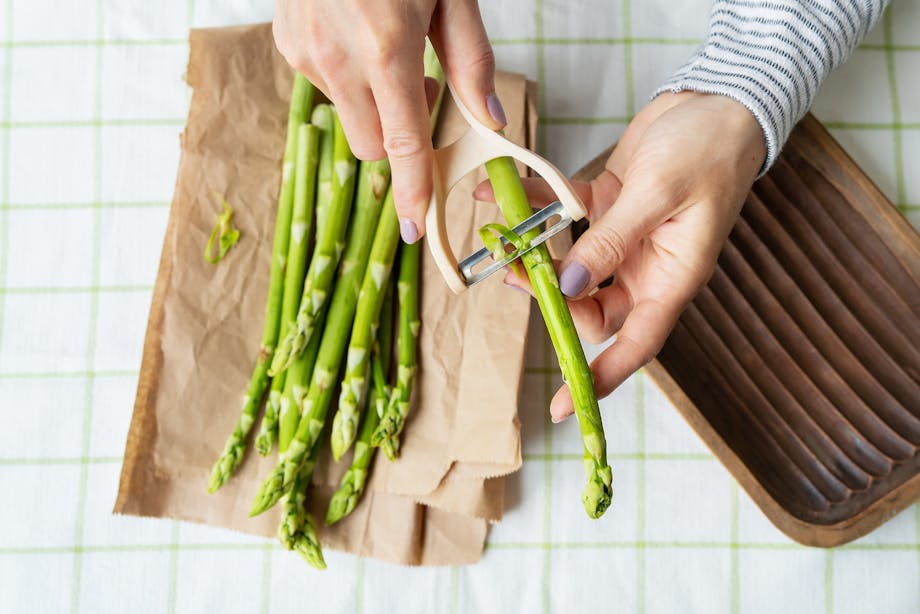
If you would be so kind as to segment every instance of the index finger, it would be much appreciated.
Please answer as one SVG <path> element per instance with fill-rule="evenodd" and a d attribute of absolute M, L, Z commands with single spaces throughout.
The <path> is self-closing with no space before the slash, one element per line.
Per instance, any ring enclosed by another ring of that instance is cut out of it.
<path fill-rule="evenodd" d="M 384 69 L 377 71 L 371 85 L 380 116 L 384 148 L 388 155 L 392 171 L 393 197 L 400 220 L 400 229 L 404 241 L 411 243 L 417 241 L 424 233 L 424 218 L 432 188 L 432 148 L 429 116 L 424 77 L 423 56 L 421 51 L 412 54 L 411 45 L 407 45 L 410 51 L 405 52 L 399 57 L 385 63 Z"/>
<path fill-rule="evenodd" d="M 592 362 L 591 367 L 595 380 L 595 388 L 598 398 L 606 397 L 636 371 L 653 359 L 663 346 L 685 305 L 668 303 L 655 299 L 645 299 L 637 303 L 626 319 L 613 344 L 605 350 Z M 575 412 L 567 387 L 563 385 L 552 399 L 550 407 L 551 418 L 557 423 Z"/>

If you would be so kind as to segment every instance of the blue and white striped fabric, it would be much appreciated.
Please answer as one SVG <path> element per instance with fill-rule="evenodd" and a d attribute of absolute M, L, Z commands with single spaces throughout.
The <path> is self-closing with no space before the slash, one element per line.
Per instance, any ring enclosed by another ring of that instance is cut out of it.
<path fill-rule="evenodd" d="M 889 0 L 784 0 L 768 1 L 746 0 L 719 0 L 713 4 L 708 38 L 695 54 L 659 90 L 677 92 L 688 90 L 725 95 L 740 102 L 752 112 L 764 131 L 768 152 L 762 172 L 769 169 L 795 125 L 811 107 L 820 86 L 833 70 L 843 64 L 880 17 Z"/>

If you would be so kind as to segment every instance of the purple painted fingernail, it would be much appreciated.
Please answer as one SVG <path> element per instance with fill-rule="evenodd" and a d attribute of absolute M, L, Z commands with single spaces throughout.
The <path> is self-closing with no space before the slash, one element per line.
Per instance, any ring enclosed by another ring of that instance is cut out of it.
<path fill-rule="evenodd" d="M 414 243 L 418 240 L 419 236 L 418 228 L 412 220 L 405 218 L 400 218 L 400 233 L 403 241 L 410 244 Z"/>
<path fill-rule="evenodd" d="M 584 290 L 590 278 L 590 274 L 588 270 L 578 262 L 573 262 L 563 270 L 559 278 L 559 283 L 561 291 L 568 297 L 574 297 Z"/>
<path fill-rule="evenodd" d="M 496 93 L 493 92 L 487 96 L 486 101 L 487 108 L 491 116 L 496 122 L 504 127 L 507 123 L 505 112 L 501 103 Z"/>

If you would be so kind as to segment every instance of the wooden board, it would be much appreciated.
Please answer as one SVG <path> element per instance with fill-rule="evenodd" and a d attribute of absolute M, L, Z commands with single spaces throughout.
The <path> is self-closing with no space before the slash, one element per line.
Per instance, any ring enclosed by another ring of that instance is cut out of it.
<path fill-rule="evenodd" d="M 647 369 L 653 380 L 774 524 L 793 539 L 807 545 L 830 547 L 865 535 L 920 497 L 920 237 L 814 117 L 809 114 L 794 130 L 779 159 L 767 175 L 755 183 L 711 279 L 682 316 L 658 357 Z M 603 166 L 608 150 L 579 172 L 579 178 L 592 178 Z"/>

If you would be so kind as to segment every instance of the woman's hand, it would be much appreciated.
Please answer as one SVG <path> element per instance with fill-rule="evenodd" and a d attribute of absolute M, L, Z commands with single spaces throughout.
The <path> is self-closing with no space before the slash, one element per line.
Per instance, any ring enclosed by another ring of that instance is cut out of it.
<path fill-rule="evenodd" d="M 572 300 L 568 301 L 579 332 L 590 342 L 601 342 L 616 334 L 616 340 L 592 364 L 598 397 L 607 396 L 635 371 L 656 357 L 682 311 L 712 274 L 719 253 L 739 213 L 744 200 L 764 160 L 767 151 L 762 130 L 750 112 L 738 102 L 723 96 L 689 92 L 659 95 L 640 112 L 630 124 L 599 177 L 575 186 L 586 204 L 591 225 L 561 262 L 560 287 Z M 553 398 L 550 409 L 554 422 L 574 413 L 571 399 L 564 385 Z M 542 180 L 526 180 L 534 201 L 550 202 L 554 197 Z M 506 275 L 505 283 L 527 289 L 527 283 L 511 272 Z M 615 279 L 611 286 L 589 293 L 613 274 Z M 485 184 L 477 190 L 477 197 L 489 198 L 490 190 Z"/>
<path fill-rule="evenodd" d="M 360 160 L 391 159 L 393 191 L 403 239 L 413 243 L 424 234 L 424 217 L 431 191 L 432 150 L 428 106 L 432 86 L 425 84 L 423 65 L 425 35 L 429 35 L 446 73 L 468 108 L 485 124 L 497 130 L 505 125 L 504 112 L 494 90 L 494 56 L 475 0 L 275 0 L 273 31 L 277 47 L 294 68 L 302 73 L 334 103 L 353 151 Z"/>

